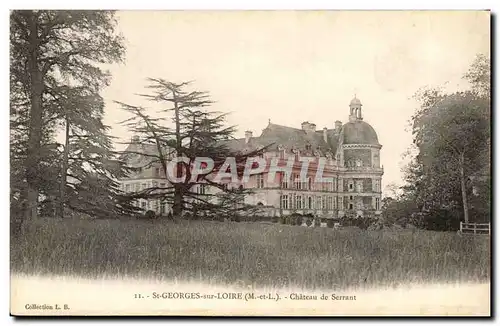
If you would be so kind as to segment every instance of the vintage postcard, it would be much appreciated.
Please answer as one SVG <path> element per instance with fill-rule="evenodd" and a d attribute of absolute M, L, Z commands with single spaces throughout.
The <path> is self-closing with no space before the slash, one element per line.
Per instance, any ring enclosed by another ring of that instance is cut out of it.
<path fill-rule="evenodd" d="M 10 315 L 21 316 L 491 316 L 491 116 L 490 11 L 115 11 L 11 10 L 10 15 Z"/>

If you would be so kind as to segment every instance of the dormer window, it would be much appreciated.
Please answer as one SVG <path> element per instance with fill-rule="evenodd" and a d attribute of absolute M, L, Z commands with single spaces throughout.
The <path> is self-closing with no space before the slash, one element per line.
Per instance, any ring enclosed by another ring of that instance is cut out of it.
<path fill-rule="evenodd" d="M 307 149 L 305 150 L 311 150 L 311 145 L 310 144 L 306 144 L 305 148 Z"/>
<path fill-rule="evenodd" d="M 285 155 L 285 149 L 283 145 L 278 145 L 278 152 L 279 158 L 284 159 Z"/>

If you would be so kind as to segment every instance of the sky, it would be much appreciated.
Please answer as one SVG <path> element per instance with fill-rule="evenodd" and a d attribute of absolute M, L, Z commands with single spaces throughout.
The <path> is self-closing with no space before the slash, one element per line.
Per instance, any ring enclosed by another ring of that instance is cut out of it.
<path fill-rule="evenodd" d="M 303 121 L 315 122 L 317 129 L 334 128 L 335 120 L 348 121 L 349 103 L 355 94 L 363 102 L 363 119 L 374 127 L 382 144 L 381 163 L 384 167 L 383 186 L 402 183 L 403 154 L 412 143 L 409 121 L 418 106 L 411 96 L 421 87 L 443 86 L 450 91 L 466 89 L 469 85 L 461 78 L 478 53 L 490 55 L 490 17 L 487 11 L 269 11 L 197 11 L 119 11 L 118 16 L 118 31 L 124 36 L 127 51 L 125 61 L 111 66 L 112 82 L 102 93 L 106 101 L 105 122 L 112 127 L 111 134 L 125 141 L 133 135 L 118 123 L 127 117 L 114 101 L 119 101 L 134 105 L 152 106 L 136 94 L 145 92 L 146 77 L 162 78 L 174 82 L 193 80 L 193 89 L 209 92 L 215 103 L 212 109 L 229 113 L 228 124 L 237 126 L 236 138 L 244 137 L 245 130 L 251 130 L 257 137 L 270 121 L 276 124 L 299 128 Z"/>

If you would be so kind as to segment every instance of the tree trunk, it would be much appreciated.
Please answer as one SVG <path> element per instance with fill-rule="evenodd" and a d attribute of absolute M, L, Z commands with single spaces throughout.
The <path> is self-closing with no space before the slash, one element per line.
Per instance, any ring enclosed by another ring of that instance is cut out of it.
<path fill-rule="evenodd" d="M 31 11 L 26 18 L 29 31 L 29 43 L 27 47 L 29 52 L 28 58 L 28 72 L 30 77 L 31 95 L 31 106 L 29 124 L 29 133 L 26 164 L 26 179 L 27 185 L 26 190 L 27 194 L 25 195 L 26 203 L 25 218 L 38 218 L 38 199 L 39 195 L 38 174 L 38 168 L 42 135 L 42 96 L 44 88 L 42 72 L 39 65 L 39 46 L 37 16 Z"/>
<path fill-rule="evenodd" d="M 466 188 L 465 176 L 464 167 L 465 163 L 464 162 L 464 151 L 462 151 L 460 155 L 459 167 L 460 169 L 460 176 L 461 188 L 463 204 L 464 216 L 464 222 L 467 223 L 469 222 L 469 213 L 467 197 Z"/>
<path fill-rule="evenodd" d="M 66 189 L 67 175 L 68 165 L 69 147 L 70 125 L 69 119 L 66 117 L 65 143 L 63 157 L 60 185 L 60 193 L 58 205 L 58 209 L 57 216 L 64 219 L 64 207 L 66 196 Z"/>
<path fill-rule="evenodd" d="M 183 210 L 183 204 L 182 202 L 183 198 L 181 188 L 182 188 L 180 185 L 176 184 L 174 186 L 174 201 L 172 209 L 173 211 L 173 216 L 176 218 L 180 218 L 182 214 Z"/>
<path fill-rule="evenodd" d="M 184 188 L 182 184 L 174 184 L 174 196 L 173 215 L 178 218 L 182 216 L 183 210 L 184 209 L 183 205 L 184 191 L 183 193 Z M 175 90 L 173 90 L 172 93 L 174 101 L 175 121 L 175 126 L 176 130 L 175 134 L 176 138 L 176 156 L 179 157 L 182 153 L 182 149 L 180 127 L 180 120 L 178 103 Z M 181 177 L 183 172 L 181 166 L 183 164 L 177 163 L 176 174 L 177 178 Z"/>

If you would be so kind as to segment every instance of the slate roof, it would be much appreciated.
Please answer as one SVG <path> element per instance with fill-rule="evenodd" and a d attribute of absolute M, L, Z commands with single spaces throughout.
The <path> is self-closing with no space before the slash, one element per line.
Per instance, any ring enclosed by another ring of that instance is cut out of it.
<path fill-rule="evenodd" d="M 222 143 L 227 145 L 232 151 L 244 153 L 253 151 L 268 146 L 270 151 L 278 150 L 278 146 L 283 146 L 288 153 L 295 149 L 299 150 L 303 155 L 310 156 L 314 156 L 318 151 L 323 157 L 327 152 L 334 156 L 340 142 L 347 144 L 374 144 L 379 145 L 377 134 L 372 126 L 361 120 L 357 120 L 344 124 L 339 133 L 334 129 L 326 129 L 327 141 L 324 140 L 324 129 L 313 131 L 296 128 L 270 123 L 262 132 L 260 136 L 252 136 L 248 143 L 242 138 L 225 141 Z M 141 145 L 131 144 L 126 150 L 142 152 L 148 155 L 157 155 L 156 145 L 145 144 Z"/>
<path fill-rule="evenodd" d="M 356 121 L 345 123 L 342 129 L 343 139 L 343 144 L 367 144 L 380 145 L 378 139 L 377 135 L 373 127 L 369 124 L 361 120 L 356 120 Z"/>
<path fill-rule="evenodd" d="M 245 151 L 256 149 L 270 145 L 269 150 L 277 150 L 279 145 L 283 146 L 289 153 L 293 149 L 297 149 L 304 154 L 308 152 L 313 156 L 315 151 L 319 151 L 323 155 L 328 152 L 335 154 L 337 148 L 339 136 L 334 129 L 327 130 L 327 138 L 328 142 L 324 142 L 323 130 L 313 131 L 305 131 L 301 129 L 270 123 L 262 132 L 260 136 L 251 138 L 248 144 L 245 143 L 245 138 L 235 139 L 227 142 L 228 147 L 235 151 Z M 308 145 L 310 145 L 310 149 L 307 149 Z"/>

